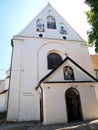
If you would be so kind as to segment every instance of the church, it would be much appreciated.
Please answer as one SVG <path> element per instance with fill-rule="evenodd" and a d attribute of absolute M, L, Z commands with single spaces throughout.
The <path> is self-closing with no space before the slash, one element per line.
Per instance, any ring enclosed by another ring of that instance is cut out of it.
<path fill-rule="evenodd" d="M 15 35 L 11 41 L 12 49 L 11 67 L 10 70 L 8 93 L 7 110 L 7 121 L 39 121 L 44 124 L 65 123 L 75 121 L 94 119 L 98 118 L 98 85 L 95 73 L 90 54 L 89 55 L 88 47 L 85 41 L 81 37 L 59 14 L 52 6 L 48 3 L 44 9 L 22 30 L 19 34 Z"/>

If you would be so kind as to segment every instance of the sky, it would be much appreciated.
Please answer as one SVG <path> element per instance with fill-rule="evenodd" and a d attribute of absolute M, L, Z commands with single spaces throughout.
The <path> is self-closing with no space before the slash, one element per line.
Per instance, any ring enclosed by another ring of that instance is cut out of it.
<path fill-rule="evenodd" d="M 49 2 L 64 19 L 80 34 L 83 39 L 87 41 L 87 30 L 91 29 L 90 28 L 89 24 L 87 22 L 87 18 L 85 13 L 84 12 L 90 9 L 89 8 L 85 3 L 84 5 L 84 0 L 0 0 L 0 31 L 1 35 L 0 40 L 0 61 L 0 79 L 4 79 L 6 75 L 6 71 L 10 68 L 11 58 L 12 49 L 11 44 L 11 39 L 12 39 L 14 35 L 16 35 L 27 26 L 30 22 Z M 93 53 L 95 52 L 91 49 L 92 51 L 89 52 Z"/>

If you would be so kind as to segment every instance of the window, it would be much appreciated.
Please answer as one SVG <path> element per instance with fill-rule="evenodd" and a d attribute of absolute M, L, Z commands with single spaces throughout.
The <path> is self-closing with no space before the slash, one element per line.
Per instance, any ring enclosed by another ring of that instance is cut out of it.
<path fill-rule="evenodd" d="M 36 30 L 39 32 L 44 32 L 44 24 L 42 20 L 37 20 L 36 25 Z"/>
<path fill-rule="evenodd" d="M 62 61 L 62 59 L 60 55 L 56 53 L 52 53 L 50 54 L 49 54 L 47 58 L 48 60 L 48 69 L 53 69 L 57 67 Z"/>
<path fill-rule="evenodd" d="M 67 30 L 66 32 L 65 26 L 62 22 L 60 25 L 60 34 L 64 34 L 67 35 Z"/>
<path fill-rule="evenodd" d="M 54 29 L 56 29 L 56 22 L 54 17 L 52 16 L 48 16 L 47 19 L 47 28 Z"/>
<path fill-rule="evenodd" d="M 74 76 L 74 72 L 72 68 L 69 66 L 65 66 L 63 69 L 64 76 L 64 80 L 75 80 Z"/>

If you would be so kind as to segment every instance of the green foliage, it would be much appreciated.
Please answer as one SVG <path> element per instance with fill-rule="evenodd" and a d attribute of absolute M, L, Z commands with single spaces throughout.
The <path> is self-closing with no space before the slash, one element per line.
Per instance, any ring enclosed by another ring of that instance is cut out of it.
<path fill-rule="evenodd" d="M 6 113 L 0 113 L 0 120 L 4 119 L 6 115 Z"/>
<path fill-rule="evenodd" d="M 98 53 L 98 0 L 85 0 L 85 3 L 90 7 L 90 11 L 87 11 L 86 13 L 88 22 L 91 26 L 91 29 L 87 32 L 89 40 L 88 41 L 88 42 L 92 47 L 94 44 L 95 48 L 95 52 Z"/>

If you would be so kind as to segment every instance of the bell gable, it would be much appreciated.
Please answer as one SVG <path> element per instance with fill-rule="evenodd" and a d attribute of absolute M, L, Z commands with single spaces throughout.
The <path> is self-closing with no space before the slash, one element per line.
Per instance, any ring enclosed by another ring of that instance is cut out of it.
<path fill-rule="evenodd" d="M 76 31 L 61 17 L 63 16 L 60 16 L 56 10 L 48 3 L 44 9 L 30 22 L 31 23 L 26 26 L 28 27 L 25 27 L 17 36 L 35 37 L 38 38 L 49 38 L 56 39 L 69 40 L 80 41 L 84 41 Z"/>

